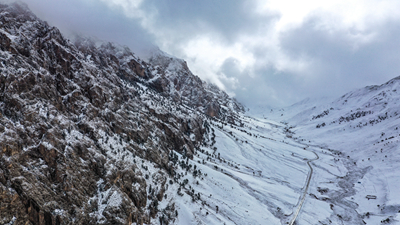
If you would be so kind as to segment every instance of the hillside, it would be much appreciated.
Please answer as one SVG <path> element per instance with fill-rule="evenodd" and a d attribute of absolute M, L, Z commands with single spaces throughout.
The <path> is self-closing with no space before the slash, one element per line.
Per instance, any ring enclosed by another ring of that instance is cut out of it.
<path fill-rule="evenodd" d="M 296 104 L 290 107 L 266 114 L 269 118 L 281 121 L 291 127 L 290 131 L 293 132 L 293 136 L 296 141 L 312 146 L 321 148 L 320 152 L 326 154 L 333 154 L 335 158 L 334 164 L 343 163 L 343 157 L 349 161 L 344 164 L 347 172 L 335 179 L 346 179 L 350 188 L 347 192 L 346 200 L 360 217 L 368 224 L 378 224 L 382 222 L 394 224 L 399 221 L 400 199 L 396 191 L 400 181 L 396 168 L 400 166 L 399 148 L 400 130 L 399 100 L 400 96 L 398 92 L 400 85 L 400 78 L 397 77 L 381 85 L 370 86 L 350 92 L 335 100 L 321 105 L 308 102 Z M 328 184 L 322 181 L 317 181 L 315 185 L 328 190 L 334 190 L 343 183 L 335 182 Z M 324 195 L 331 204 L 337 202 L 334 198 L 338 193 L 327 191 Z"/>
<path fill-rule="evenodd" d="M 191 159 L 200 145 L 205 129 L 204 125 L 208 115 L 235 121 L 230 115 L 236 110 L 229 105 L 241 105 L 219 90 L 210 94 L 206 84 L 192 88 L 208 96 L 208 100 L 192 105 L 184 104 L 194 97 L 177 88 L 172 95 L 161 90 L 155 81 L 160 73 L 168 73 L 137 58 L 128 48 L 105 42 L 99 43 L 82 38 L 72 42 L 63 37 L 59 30 L 36 17 L 22 4 L 0 5 L 0 10 L 1 19 L 0 34 L 1 57 L 0 96 L 0 188 L 2 208 L 0 218 L 2 224 L 12 221 L 18 224 L 63 224 L 80 223 L 84 224 L 103 223 L 150 223 L 150 218 L 165 216 L 170 221 L 176 220 L 175 207 L 173 201 L 161 210 L 157 208 L 174 176 L 174 164 L 171 158 L 173 151 Z M 178 80 L 199 80 L 192 73 L 175 75 Z"/>

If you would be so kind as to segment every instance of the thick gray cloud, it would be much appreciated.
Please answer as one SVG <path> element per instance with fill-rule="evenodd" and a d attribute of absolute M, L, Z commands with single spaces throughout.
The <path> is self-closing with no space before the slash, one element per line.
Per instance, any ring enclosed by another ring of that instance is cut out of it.
<path fill-rule="evenodd" d="M 318 18 L 313 18 L 304 23 L 301 27 L 289 31 L 282 35 L 281 42 L 282 48 L 289 57 L 296 58 L 304 57 L 312 61 L 309 71 L 304 71 L 296 76 L 302 75 L 307 82 L 303 84 L 303 88 L 295 91 L 303 96 L 308 95 L 316 95 L 318 96 L 330 94 L 338 95 L 359 87 L 374 84 L 380 84 L 396 76 L 400 76 L 400 65 L 398 61 L 400 58 L 400 43 L 397 41 L 400 36 L 400 22 L 394 21 L 388 21 L 375 27 L 371 27 L 367 31 L 359 32 L 347 29 L 342 29 L 332 32 L 321 29 L 317 26 Z M 365 43 L 358 39 L 352 39 L 356 36 L 367 36 L 369 35 L 374 36 L 373 39 Z"/>
<path fill-rule="evenodd" d="M 156 24 L 154 25 L 159 29 L 165 29 L 172 33 L 177 41 L 184 41 L 192 39 L 193 37 L 207 33 L 216 37 L 220 38 L 224 41 L 230 43 L 235 42 L 238 37 L 242 35 L 251 33 L 265 27 L 260 26 L 276 17 L 276 14 L 258 14 L 252 13 L 256 7 L 255 1 L 208 0 L 198 1 L 177 0 L 173 1 L 163 0 L 147 0 L 142 3 L 141 8 L 147 12 L 156 12 L 154 19 Z"/>
<path fill-rule="evenodd" d="M 33 12 L 41 19 L 47 21 L 50 25 L 58 27 L 65 35 L 79 35 L 92 36 L 102 40 L 115 42 L 129 47 L 138 54 L 141 55 L 153 47 L 154 39 L 153 35 L 149 34 L 140 24 L 136 19 L 128 18 L 119 11 L 111 9 L 101 2 L 90 0 L 30 0 L 25 2 Z"/>
<path fill-rule="evenodd" d="M 238 99 L 249 106 L 261 104 L 275 106 L 281 106 L 291 104 L 308 97 L 339 96 L 353 89 L 373 84 L 379 84 L 399 75 L 400 64 L 396 62 L 400 55 L 400 47 L 398 43 L 400 22 L 391 20 L 371 25 L 366 29 L 361 31 L 354 27 L 326 27 L 320 25 L 324 15 L 318 14 L 305 20 L 301 25 L 280 33 L 276 43 L 281 53 L 293 63 L 300 62 L 307 64 L 304 69 L 288 68 L 279 68 L 271 58 L 273 53 L 270 46 L 265 46 L 263 42 L 258 40 L 248 49 L 255 58 L 257 62 L 244 69 L 240 68 L 238 59 L 231 57 L 226 58 L 215 75 L 224 85 L 227 91 L 235 94 Z M 240 38 L 244 36 L 257 36 L 261 30 L 272 29 L 273 23 L 279 19 L 279 15 L 275 13 L 260 14 L 254 13 L 254 4 L 242 1 L 203 1 L 195 3 L 188 1 L 176 1 L 172 3 L 164 1 L 145 1 L 143 7 L 148 11 L 157 11 L 154 21 L 159 29 L 165 29 L 167 33 L 172 35 L 172 50 L 183 56 L 179 51 L 186 41 L 190 41 L 201 35 L 208 34 L 214 38 L 220 38 L 218 44 L 228 46 L 240 42 Z M 374 36 L 370 40 L 365 42 L 362 37 Z"/>
<path fill-rule="evenodd" d="M 215 0 L 196 1 L 178 0 L 174 1 L 160 0 L 145 0 L 131 8 L 133 0 L 118 1 L 114 0 L 29 0 L 28 5 L 39 17 L 60 28 L 63 32 L 90 35 L 127 45 L 140 55 L 145 55 L 146 51 L 156 43 L 169 53 L 185 59 L 193 71 L 200 77 L 217 83 L 247 106 L 266 105 L 278 107 L 292 104 L 307 97 L 339 96 L 356 88 L 374 84 L 380 84 L 400 74 L 400 41 L 400 22 L 395 15 L 379 18 L 386 9 L 377 8 L 378 13 L 374 14 L 374 9 L 367 8 L 375 4 L 365 5 L 368 13 L 353 25 L 341 23 L 342 11 L 333 13 L 336 17 L 329 17 L 329 13 L 315 11 L 311 12 L 297 24 L 281 29 L 277 25 L 281 19 L 288 15 L 281 15 L 271 10 L 258 10 L 260 1 L 254 0 L 245 1 Z M 372 13 L 375 17 L 367 18 Z"/>
<path fill-rule="evenodd" d="M 228 91 L 234 92 L 239 100 L 250 106 L 264 105 L 273 107 L 289 105 L 306 98 L 338 97 L 349 91 L 369 85 L 381 84 L 395 77 L 400 75 L 400 41 L 400 21 L 389 20 L 363 31 L 357 31 L 351 28 L 346 28 L 328 31 L 319 25 L 320 17 L 311 17 L 300 26 L 286 31 L 280 34 L 279 41 L 280 51 L 293 62 L 306 62 L 307 66 L 303 70 L 278 69 L 275 64 L 269 63 L 265 60 L 270 53 L 268 48 L 256 45 L 252 51 L 258 61 L 253 67 L 253 76 L 241 73 L 236 68 L 230 60 L 220 69 L 226 73 L 235 74 L 241 87 L 236 89 L 228 87 Z M 363 41 L 363 37 L 372 37 L 367 41 Z"/>

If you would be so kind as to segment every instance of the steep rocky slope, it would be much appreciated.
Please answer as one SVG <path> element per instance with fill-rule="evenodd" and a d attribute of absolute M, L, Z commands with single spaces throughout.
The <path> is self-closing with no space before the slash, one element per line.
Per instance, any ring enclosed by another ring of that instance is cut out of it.
<path fill-rule="evenodd" d="M 127 48 L 108 43 L 96 43 L 88 39 L 78 39 L 73 43 L 63 37 L 59 30 L 40 20 L 22 4 L 0 5 L 0 198 L 1 205 L 0 224 L 115 224 L 148 223 L 156 217 L 164 223 L 174 221 L 178 214 L 173 201 L 168 201 L 161 209 L 157 205 L 167 197 L 163 193 L 176 182 L 174 155 L 178 154 L 190 159 L 202 142 L 207 125 L 205 113 L 234 123 L 233 115 L 243 107 L 223 92 L 203 82 L 185 67 L 175 70 L 167 69 L 153 61 L 149 64 L 139 59 Z"/>
<path fill-rule="evenodd" d="M 154 51 L 148 61 L 154 68 L 151 72 L 153 78 L 148 82 L 161 92 L 173 97 L 176 101 L 180 101 L 203 112 L 212 117 L 216 116 L 219 118 L 233 122 L 234 112 L 244 112 L 244 107 L 234 99 L 229 98 L 227 94 L 219 89 L 215 85 L 206 83 L 196 76 L 194 76 L 188 68 L 185 61 L 169 55 L 158 50 L 159 51 Z"/>

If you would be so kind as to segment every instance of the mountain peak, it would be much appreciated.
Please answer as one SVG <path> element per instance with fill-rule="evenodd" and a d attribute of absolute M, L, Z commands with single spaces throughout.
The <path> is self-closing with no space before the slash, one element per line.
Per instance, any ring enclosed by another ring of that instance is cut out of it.
<path fill-rule="evenodd" d="M 202 112 L 212 117 L 216 116 L 220 118 L 232 118 L 231 116 L 232 112 L 244 112 L 244 107 L 234 99 L 229 97 L 225 92 L 219 89 L 216 85 L 207 83 L 191 72 L 187 65 L 186 61 L 170 55 L 158 49 L 153 51 L 147 62 L 155 68 L 150 71 L 153 78 L 150 79 L 150 84 L 158 90 L 171 96 L 178 101 L 182 101 L 186 104 L 197 109 Z"/>
<path fill-rule="evenodd" d="M 36 20 L 38 19 L 32 12 L 29 8 L 27 4 L 23 2 L 12 2 L 14 3 L 6 4 L 0 3 L 0 9 L 5 12 L 12 14 L 13 14 L 14 17 L 19 18 L 29 16 L 26 18 L 30 18 L 32 20 Z"/>

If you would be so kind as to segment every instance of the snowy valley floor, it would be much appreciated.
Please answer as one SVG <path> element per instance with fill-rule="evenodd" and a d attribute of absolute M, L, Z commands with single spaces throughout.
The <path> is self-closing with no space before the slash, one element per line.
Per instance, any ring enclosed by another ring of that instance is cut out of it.
<path fill-rule="evenodd" d="M 180 179 L 174 181 L 181 185 L 172 184 L 165 194 L 176 197 L 172 200 L 168 198 L 160 202 L 161 209 L 174 201 L 179 213 L 176 223 L 183 224 L 366 224 L 396 223 L 399 219 L 400 202 L 395 190 L 400 181 L 390 163 L 377 166 L 362 153 L 344 151 L 348 148 L 355 148 L 350 143 L 334 140 L 338 135 L 326 135 L 321 137 L 316 133 L 294 128 L 287 124 L 265 119 L 257 119 L 241 115 L 243 126 L 236 127 L 213 120 L 210 121 L 208 145 L 201 148 L 191 161 L 175 152 L 181 165 L 177 170 L 181 175 Z M 308 189 L 307 183 L 311 170 L 307 163 L 308 161 L 313 171 Z M 390 154 L 391 160 L 395 160 L 397 156 Z M 367 199 L 366 195 L 371 196 L 377 199 Z M 296 211 L 300 212 L 295 221 Z M 304 202 L 298 211 L 303 198 Z M 357 145 L 357 141 L 352 142 Z"/>

